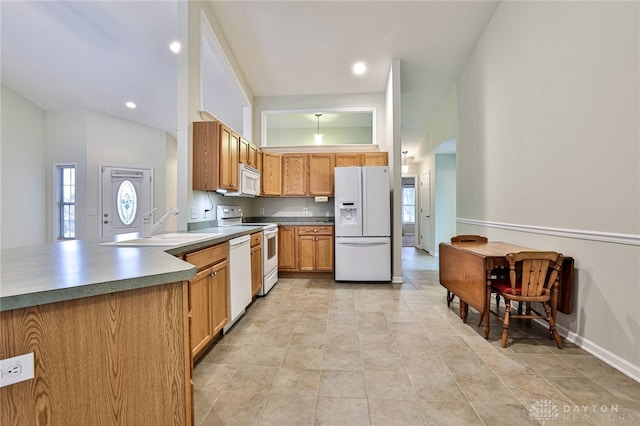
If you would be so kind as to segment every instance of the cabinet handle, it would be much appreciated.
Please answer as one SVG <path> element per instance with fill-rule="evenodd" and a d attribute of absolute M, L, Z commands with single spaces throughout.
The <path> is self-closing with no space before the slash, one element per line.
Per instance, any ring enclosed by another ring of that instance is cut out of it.
<path fill-rule="evenodd" d="M 319 231 L 316 229 L 314 229 L 313 232 L 316 233 Z"/>
<path fill-rule="evenodd" d="M 215 277 L 217 275 L 217 271 L 216 273 L 215 271 L 210 274 L 211 277 Z"/>

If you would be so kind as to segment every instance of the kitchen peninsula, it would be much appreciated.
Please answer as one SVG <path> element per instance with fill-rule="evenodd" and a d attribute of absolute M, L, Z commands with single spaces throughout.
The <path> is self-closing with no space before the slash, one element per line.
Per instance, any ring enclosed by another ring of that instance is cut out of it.
<path fill-rule="evenodd" d="M 192 425 L 192 368 L 189 338 L 189 310 L 187 281 L 196 275 L 196 267 L 174 256 L 226 241 L 233 237 L 254 232 L 254 226 L 217 231 L 211 239 L 174 247 L 132 247 L 103 245 L 97 240 L 76 240 L 38 246 L 1 250 L 0 255 L 0 360 L 33 352 L 35 378 L 0 388 L 0 424 L 145 424 Z"/>

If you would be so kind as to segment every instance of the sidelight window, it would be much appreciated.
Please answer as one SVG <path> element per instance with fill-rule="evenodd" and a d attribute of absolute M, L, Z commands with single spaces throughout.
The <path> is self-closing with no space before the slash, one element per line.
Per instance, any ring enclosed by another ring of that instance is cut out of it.
<path fill-rule="evenodd" d="M 56 165 L 57 177 L 57 193 L 58 239 L 75 239 L 76 235 L 76 169 L 75 165 Z"/>

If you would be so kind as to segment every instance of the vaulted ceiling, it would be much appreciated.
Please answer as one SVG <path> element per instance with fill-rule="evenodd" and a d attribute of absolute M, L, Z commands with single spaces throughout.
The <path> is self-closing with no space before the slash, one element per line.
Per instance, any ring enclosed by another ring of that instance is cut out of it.
<path fill-rule="evenodd" d="M 401 60 L 402 102 L 402 148 L 413 150 L 425 139 L 429 120 L 450 91 L 465 61 L 495 10 L 498 1 L 240 1 L 209 1 L 218 22 L 253 96 L 311 95 L 384 92 L 390 64 L 393 59 Z M 177 7 L 174 1 L 39 1 L 1 2 L 2 36 L 2 83 L 47 110 L 86 108 L 118 116 L 169 131 L 176 129 L 177 57 L 166 48 L 177 35 Z M 362 76 L 356 78 L 350 71 L 354 61 L 366 61 L 369 70 Z M 139 107 L 134 110 L 125 109 L 124 102 L 134 100 Z"/>

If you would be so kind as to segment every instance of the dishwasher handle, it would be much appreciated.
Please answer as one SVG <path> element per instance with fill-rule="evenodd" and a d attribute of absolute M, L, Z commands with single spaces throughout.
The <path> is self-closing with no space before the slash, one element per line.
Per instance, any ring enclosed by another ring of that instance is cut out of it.
<path fill-rule="evenodd" d="M 249 243 L 251 238 L 250 235 L 246 235 L 239 237 L 229 240 L 229 244 L 231 247 L 241 245 L 245 243 Z"/>

